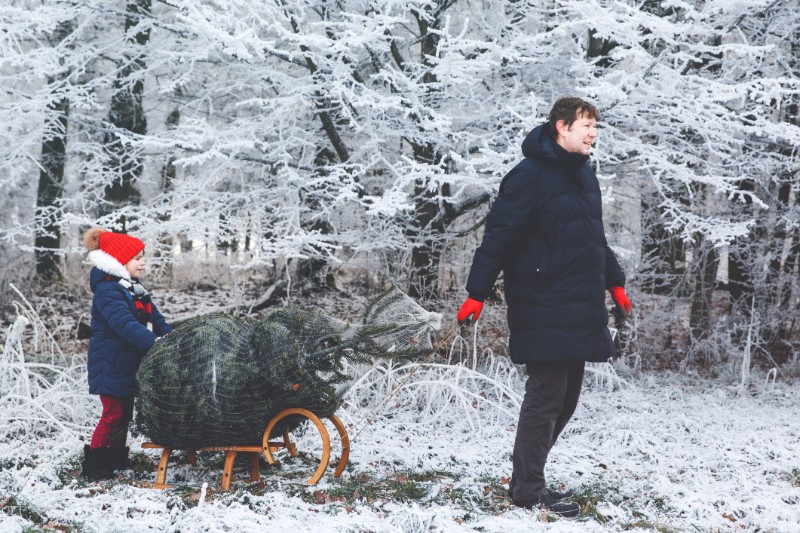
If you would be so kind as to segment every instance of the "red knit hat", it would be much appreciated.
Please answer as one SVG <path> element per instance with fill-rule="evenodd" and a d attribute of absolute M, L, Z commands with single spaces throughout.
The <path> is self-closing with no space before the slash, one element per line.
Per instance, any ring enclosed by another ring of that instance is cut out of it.
<path fill-rule="evenodd" d="M 84 237 L 84 243 L 88 251 L 99 249 L 111 256 L 124 265 L 136 256 L 139 252 L 145 248 L 144 243 L 139 239 L 126 234 L 115 233 L 99 228 L 94 228 L 87 231 Z"/>

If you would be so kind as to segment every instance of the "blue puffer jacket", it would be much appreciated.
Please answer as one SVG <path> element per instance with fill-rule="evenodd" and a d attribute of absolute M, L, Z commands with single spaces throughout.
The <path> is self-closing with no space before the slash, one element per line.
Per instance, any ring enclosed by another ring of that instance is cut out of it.
<path fill-rule="evenodd" d="M 91 312 L 91 324 L 92 334 L 89 345 L 88 360 L 89 393 L 127 397 L 135 396 L 136 391 L 136 375 L 142 358 L 158 337 L 165 335 L 172 329 L 152 302 L 149 294 L 140 299 L 143 309 L 137 311 L 133 295 L 119 283 L 120 278 L 94 267 L 90 273 L 90 285 L 94 295 Z M 152 332 L 145 325 L 150 321 L 153 325 Z M 150 312 L 145 311 L 149 307 Z"/>
<path fill-rule="evenodd" d="M 532 130 L 522 144 L 524 159 L 505 176 L 487 219 L 483 240 L 475 254 L 466 289 L 472 298 L 482 300 L 490 295 L 499 273 L 503 270 L 510 336 L 510 355 L 515 363 L 575 360 L 606 361 L 614 354 L 605 302 L 605 290 L 614 286 L 624 286 L 625 277 L 605 238 L 599 184 L 586 156 L 566 151 L 552 139 L 546 124 Z"/>

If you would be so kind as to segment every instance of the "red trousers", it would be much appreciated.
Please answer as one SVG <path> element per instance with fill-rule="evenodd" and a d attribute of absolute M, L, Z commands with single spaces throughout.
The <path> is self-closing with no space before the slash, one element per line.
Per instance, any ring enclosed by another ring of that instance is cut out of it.
<path fill-rule="evenodd" d="M 121 448 L 125 446 L 127 438 L 128 425 L 132 419 L 134 398 L 130 397 L 119 397 L 104 395 L 99 395 L 103 408 L 102 415 L 93 433 L 90 444 L 90 448 L 108 447 L 113 448 Z"/>

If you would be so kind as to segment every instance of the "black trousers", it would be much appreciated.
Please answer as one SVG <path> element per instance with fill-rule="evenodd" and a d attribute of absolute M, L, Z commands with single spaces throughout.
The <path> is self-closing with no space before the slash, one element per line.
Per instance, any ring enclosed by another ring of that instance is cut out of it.
<path fill-rule="evenodd" d="M 549 452 L 573 414 L 577 406 L 582 386 L 585 362 L 581 361 L 534 363 L 526 365 L 528 376 L 524 398 L 521 407 L 513 454 L 513 471 L 508 492 L 513 500 L 524 502 L 534 500 L 547 492 L 544 469 Z"/>

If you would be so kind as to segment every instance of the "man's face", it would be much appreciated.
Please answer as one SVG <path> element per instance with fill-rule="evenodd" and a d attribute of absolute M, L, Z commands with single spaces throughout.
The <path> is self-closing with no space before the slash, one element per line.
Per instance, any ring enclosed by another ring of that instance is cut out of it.
<path fill-rule="evenodd" d="M 564 121 L 559 121 L 555 124 L 558 131 L 557 143 L 569 152 L 577 153 L 589 156 L 594 141 L 597 138 L 596 119 L 583 115 L 573 122 L 571 126 L 567 126 Z"/>

